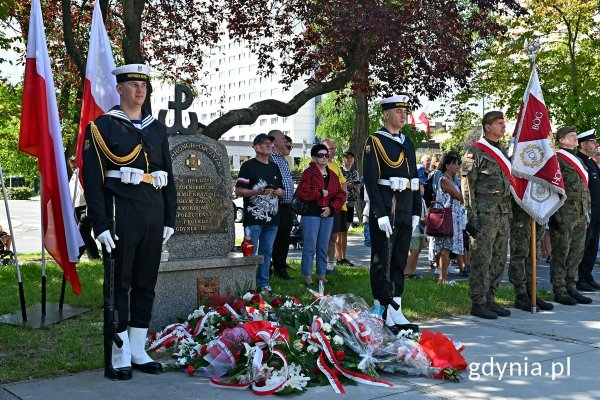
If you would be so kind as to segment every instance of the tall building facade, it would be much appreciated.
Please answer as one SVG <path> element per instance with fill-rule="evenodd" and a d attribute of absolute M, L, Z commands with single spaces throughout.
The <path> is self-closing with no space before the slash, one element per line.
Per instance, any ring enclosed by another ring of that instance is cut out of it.
<path fill-rule="evenodd" d="M 204 77 L 198 84 L 199 88 L 203 83 L 207 88 L 197 96 L 187 111 L 195 112 L 200 123 L 206 125 L 228 111 L 234 109 L 245 108 L 258 101 L 272 99 L 286 102 L 306 87 L 303 81 L 294 82 L 288 89 L 280 84 L 281 72 L 276 66 L 274 74 L 266 77 L 258 75 L 258 59 L 241 41 L 224 40 L 218 47 L 211 50 L 211 55 L 205 63 Z M 239 164 L 247 158 L 255 156 L 250 142 L 260 133 L 264 133 L 277 128 L 292 138 L 294 145 L 292 157 L 306 157 L 315 138 L 316 120 L 315 110 L 316 100 L 312 99 L 299 109 L 297 113 L 288 117 L 280 117 L 276 115 L 262 115 L 253 124 L 236 126 L 227 132 L 220 138 L 226 146 L 234 168 L 239 168 Z M 154 83 L 151 103 L 153 112 L 156 117 L 160 109 L 168 109 L 168 102 L 174 100 L 174 84 Z M 173 111 L 168 112 L 165 123 L 171 126 L 174 118 Z M 183 126 L 189 125 L 189 115 L 183 112 Z"/>

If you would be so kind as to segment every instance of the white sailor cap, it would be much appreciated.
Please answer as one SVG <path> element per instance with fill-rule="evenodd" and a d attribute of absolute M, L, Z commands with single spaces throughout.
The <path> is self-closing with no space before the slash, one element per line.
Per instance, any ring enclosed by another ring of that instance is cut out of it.
<path fill-rule="evenodd" d="M 116 76 L 117 83 L 128 81 L 149 81 L 150 67 L 143 64 L 128 64 L 119 67 L 113 70 L 112 74 Z"/>
<path fill-rule="evenodd" d="M 379 103 L 383 111 L 395 108 L 408 108 L 409 96 L 405 94 L 399 94 L 401 95 L 396 95 L 386 98 L 382 99 Z"/>
<path fill-rule="evenodd" d="M 580 133 L 581 134 L 577 135 L 578 141 L 578 143 L 581 143 L 587 141 L 593 140 L 597 140 L 595 133 L 595 129 L 593 129 Z"/>

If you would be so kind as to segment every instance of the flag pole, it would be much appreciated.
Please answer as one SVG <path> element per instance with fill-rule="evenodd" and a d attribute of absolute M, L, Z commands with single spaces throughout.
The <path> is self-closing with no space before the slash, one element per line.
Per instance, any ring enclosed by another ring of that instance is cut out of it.
<path fill-rule="evenodd" d="M 43 190 L 43 178 L 41 173 L 40 176 L 40 193 L 41 227 L 41 243 L 42 257 L 41 272 L 42 276 L 41 278 L 42 282 L 41 293 L 41 315 L 44 316 L 46 315 L 46 277 L 45 268 L 46 264 L 45 259 L 45 241 L 44 218 L 44 213 Z"/>
<path fill-rule="evenodd" d="M 537 310 L 536 303 L 536 292 L 537 294 L 536 285 L 537 278 L 536 267 L 537 261 L 536 256 L 537 252 L 536 245 L 537 244 L 536 237 L 536 222 L 533 217 L 531 220 L 531 231 L 530 240 L 531 244 L 530 248 L 531 266 L 531 312 L 535 314 Z"/>
<path fill-rule="evenodd" d="M 2 192 L 5 205 L 6 213 L 9 227 L 9 231 L 12 239 L 12 246 L 16 269 L 17 274 L 18 286 L 22 318 L 23 321 L 27 321 L 27 314 L 26 307 L 23 284 L 18 259 L 16 248 L 15 239 L 11 217 L 7 197 L 7 193 L 4 182 L 4 178 L 2 170 L 2 166 L 0 163 L 0 179 L 2 188 Z"/>

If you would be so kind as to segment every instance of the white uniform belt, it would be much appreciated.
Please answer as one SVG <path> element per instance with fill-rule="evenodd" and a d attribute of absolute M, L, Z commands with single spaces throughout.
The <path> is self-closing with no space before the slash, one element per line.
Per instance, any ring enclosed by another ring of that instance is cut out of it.
<path fill-rule="evenodd" d="M 378 179 L 377 183 L 384 186 L 391 186 L 391 184 L 390 180 L 384 179 Z M 407 186 L 404 190 L 411 190 L 410 181 L 409 179 L 409 182 Z M 415 191 L 420 189 L 417 188 Z"/>
<path fill-rule="evenodd" d="M 122 177 L 122 172 L 117 170 L 108 170 L 106 171 L 105 172 L 105 177 L 121 179 Z M 153 182 L 153 178 L 151 174 L 144 173 L 143 175 L 142 182 L 150 184 L 154 183 Z"/>

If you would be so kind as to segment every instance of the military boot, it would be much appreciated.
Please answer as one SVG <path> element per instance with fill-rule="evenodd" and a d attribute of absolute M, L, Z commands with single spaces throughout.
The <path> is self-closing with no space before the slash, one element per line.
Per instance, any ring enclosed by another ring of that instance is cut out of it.
<path fill-rule="evenodd" d="M 470 315 L 486 319 L 497 319 L 498 315 L 494 312 L 489 309 L 488 309 L 487 305 L 481 304 L 472 304 L 472 306 L 470 311 Z"/>
<path fill-rule="evenodd" d="M 577 301 L 567 293 L 564 289 L 562 290 L 556 290 L 555 288 L 554 293 L 554 301 L 561 304 L 566 305 L 576 305 Z"/>
<path fill-rule="evenodd" d="M 516 295 L 514 304 L 514 308 L 516 308 L 525 311 L 530 312 L 532 307 L 531 303 L 531 299 L 527 293 L 520 293 Z M 539 308 L 536 303 L 536 311 L 539 311 Z"/>
<path fill-rule="evenodd" d="M 554 306 L 550 303 L 545 301 L 538 296 L 536 296 L 536 304 L 538 308 L 542 311 L 548 311 L 553 310 Z M 530 296 L 529 292 L 528 291 L 528 296 Z"/>
<path fill-rule="evenodd" d="M 491 302 L 489 303 L 488 304 L 488 309 L 492 311 L 498 315 L 499 316 L 503 317 L 507 317 L 511 315 L 511 311 L 501 306 L 495 302 Z"/>
<path fill-rule="evenodd" d="M 592 299 L 588 297 L 584 296 L 575 289 L 571 289 L 567 291 L 569 292 L 568 293 L 577 303 L 582 304 L 588 304 L 592 303 Z"/>

